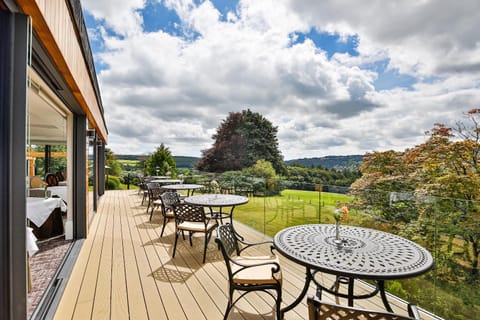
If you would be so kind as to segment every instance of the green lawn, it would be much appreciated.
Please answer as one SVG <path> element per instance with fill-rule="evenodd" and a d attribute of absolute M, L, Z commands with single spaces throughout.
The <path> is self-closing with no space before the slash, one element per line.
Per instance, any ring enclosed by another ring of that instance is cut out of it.
<path fill-rule="evenodd" d="M 338 208 L 352 201 L 354 197 L 338 194 L 312 191 L 284 190 L 280 196 L 264 197 L 250 197 L 247 204 L 235 207 L 234 219 L 252 227 L 260 232 L 272 237 L 281 229 L 291 226 L 310 223 L 334 223 L 333 211 Z M 476 294 L 471 294 L 478 291 L 478 285 L 459 283 L 456 291 L 452 292 L 451 288 L 443 288 L 428 278 L 435 277 L 435 273 L 430 273 L 421 277 L 399 281 L 389 281 L 387 290 L 402 298 L 413 302 L 448 319 L 463 320 L 480 319 L 478 316 L 471 317 L 479 314 L 479 307 L 477 303 L 467 302 L 465 297 L 475 300 Z M 369 217 L 354 209 L 350 209 L 347 219 L 342 224 L 365 226 L 365 222 L 368 221 L 368 227 L 388 230 L 388 224 L 374 221 Z"/>
<path fill-rule="evenodd" d="M 337 208 L 346 203 L 350 202 L 353 198 L 345 195 L 321 192 L 321 194 L 314 191 L 290 190 L 284 190 L 280 196 L 262 197 L 251 197 L 246 205 L 236 207 L 234 213 L 234 219 L 252 227 L 261 232 L 273 237 L 278 231 L 289 226 L 311 223 L 334 223 L 332 212 Z"/>

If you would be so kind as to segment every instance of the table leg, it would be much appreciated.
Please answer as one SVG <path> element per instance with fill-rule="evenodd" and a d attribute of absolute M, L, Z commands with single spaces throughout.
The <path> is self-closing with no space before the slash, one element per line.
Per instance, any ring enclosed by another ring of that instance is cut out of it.
<path fill-rule="evenodd" d="M 244 239 L 244 237 L 237 233 L 234 227 L 233 222 L 233 213 L 235 206 L 232 206 L 230 212 L 230 223 L 232 226 L 234 232 L 237 236 L 239 238 L 243 241 Z"/>
<path fill-rule="evenodd" d="M 300 294 L 292 304 L 281 309 L 281 319 L 283 319 L 284 313 L 292 309 L 298 305 L 304 298 L 306 296 L 311 280 L 312 282 L 313 277 L 311 271 L 309 267 L 306 267 L 306 272 L 305 283 L 303 288 Z"/>
<path fill-rule="evenodd" d="M 385 307 L 388 312 L 393 312 L 393 311 L 387 299 L 385 291 L 384 281 L 382 280 L 377 280 L 377 285 L 379 289 L 382 300 Z"/>
<path fill-rule="evenodd" d="M 350 277 L 349 276 L 348 283 L 348 305 L 351 307 L 353 307 L 354 303 L 354 278 Z"/>

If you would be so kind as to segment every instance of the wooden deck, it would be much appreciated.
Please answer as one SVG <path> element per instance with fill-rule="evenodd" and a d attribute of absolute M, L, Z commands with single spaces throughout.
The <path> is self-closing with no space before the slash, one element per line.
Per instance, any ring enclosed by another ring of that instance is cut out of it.
<path fill-rule="evenodd" d="M 174 222 L 169 223 L 162 238 L 160 238 L 161 224 L 161 215 L 157 214 L 151 223 L 145 207 L 141 205 L 141 197 L 133 190 L 125 191 L 107 191 L 101 200 L 99 209 L 90 227 L 90 233 L 83 245 L 55 315 L 55 319 L 63 320 L 68 319 L 169 319 L 173 320 L 186 319 L 222 319 L 227 303 L 227 288 L 226 267 L 213 239 L 208 247 L 206 264 L 202 264 L 203 238 L 194 238 L 194 246 L 190 247 L 189 242 L 180 240 L 177 249 L 176 257 L 172 258 Z M 230 314 L 229 319 L 273 319 L 274 300 L 266 294 L 250 293 L 240 301 Z M 283 289 L 283 301 L 288 304 L 294 300 L 301 290 L 304 282 L 304 268 L 280 256 L 284 278 Z M 234 222 L 237 230 L 249 241 L 255 242 L 267 239 L 263 235 L 239 223 Z M 285 319 L 308 319 L 306 300 L 285 315 Z M 357 302 L 360 307 L 382 310 L 380 297 Z M 400 313 L 405 313 L 406 307 L 400 302 L 390 298 L 393 309 Z M 329 294 L 324 294 L 324 300 L 333 301 Z M 334 278 L 323 275 L 325 282 Z M 313 285 L 308 293 L 313 295 L 315 291 Z M 366 289 L 357 286 L 359 291 Z"/>

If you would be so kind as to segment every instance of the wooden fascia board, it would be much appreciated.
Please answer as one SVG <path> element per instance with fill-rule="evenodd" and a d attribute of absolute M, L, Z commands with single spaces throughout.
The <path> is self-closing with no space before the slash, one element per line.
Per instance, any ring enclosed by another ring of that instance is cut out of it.
<path fill-rule="evenodd" d="M 33 0 L 17 0 L 16 2 L 23 12 L 25 14 L 31 17 L 32 24 L 33 28 L 38 36 L 40 41 L 50 56 L 65 80 L 71 91 L 89 120 L 96 128 L 100 138 L 107 144 L 107 129 L 102 116 L 99 105 L 94 106 L 99 113 L 95 117 L 81 92 L 73 75 L 69 68 L 67 63 L 47 23 L 44 18 L 42 13 L 36 2 Z"/>

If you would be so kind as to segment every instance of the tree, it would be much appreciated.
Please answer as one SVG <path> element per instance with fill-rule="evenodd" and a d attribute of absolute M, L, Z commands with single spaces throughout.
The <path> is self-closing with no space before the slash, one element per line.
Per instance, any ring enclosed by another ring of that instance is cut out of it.
<path fill-rule="evenodd" d="M 352 193 L 357 197 L 357 204 L 365 208 L 376 208 L 374 214 L 390 221 L 399 221 L 408 222 L 418 217 L 418 213 L 411 204 L 411 197 L 415 189 L 409 178 L 412 169 L 406 161 L 406 152 L 400 152 L 392 150 L 382 152 L 374 152 L 365 154 L 360 170 L 363 176 L 354 182 L 351 186 Z"/>
<path fill-rule="evenodd" d="M 466 114 L 470 125 L 459 121 L 456 128 L 450 128 L 443 124 L 435 124 L 433 129 L 426 133 L 430 136 L 425 143 L 403 152 L 390 151 L 367 154 L 361 167 L 362 177 L 353 184 L 352 188 L 364 207 L 372 203 L 385 218 L 392 218 L 392 209 L 399 209 L 409 217 L 405 222 L 413 221 L 415 211 L 420 218 L 416 223 L 417 234 L 424 234 L 428 242 L 437 250 L 438 255 L 453 256 L 452 244 L 455 239 L 462 238 L 464 242 L 463 262 L 468 262 L 472 268 L 468 278 L 475 281 L 479 278 L 478 269 L 480 254 L 480 179 L 480 109 L 473 109 Z M 400 206 L 396 204 L 392 208 L 392 201 L 384 197 L 374 198 L 375 194 L 393 195 L 392 193 L 408 193 L 415 196 L 404 198 Z M 393 215 L 394 219 L 400 215 Z"/>
<path fill-rule="evenodd" d="M 449 236 L 446 243 L 449 248 L 456 237 L 464 238 L 465 243 L 463 255 L 463 259 L 469 262 L 472 268 L 470 275 L 470 280 L 479 280 L 478 268 L 480 255 L 480 206 L 478 202 L 480 198 L 480 141 L 479 136 L 480 128 L 479 123 L 480 109 L 473 109 L 466 114 L 472 126 L 468 127 L 465 123 L 459 122 L 456 129 L 448 128 L 442 124 L 436 124 L 432 130 L 430 138 L 426 143 L 415 148 L 415 155 L 412 159 L 418 159 L 415 164 L 419 168 L 414 172 L 417 183 L 417 191 L 435 196 L 437 200 L 434 209 L 427 205 L 423 209 L 424 218 L 437 222 L 438 232 Z"/>
<path fill-rule="evenodd" d="M 252 174 L 256 177 L 267 179 L 272 179 L 276 177 L 276 173 L 271 163 L 262 159 L 259 160 L 258 159 L 252 168 L 251 167 Z"/>
<path fill-rule="evenodd" d="M 238 170 L 242 169 L 241 159 L 244 148 L 244 142 L 237 130 L 241 125 L 242 117 L 242 113 L 230 113 L 228 117 L 220 125 L 217 130 L 217 133 L 212 136 L 215 141 L 212 148 L 202 151 L 202 158 L 196 163 L 195 167 L 201 171 L 212 172 L 221 172 Z"/>
<path fill-rule="evenodd" d="M 285 173 L 286 170 L 283 158 L 278 146 L 277 131 L 277 127 L 274 127 L 271 122 L 260 114 L 247 109 L 248 110 L 242 112 L 243 118 L 242 125 L 237 129 L 244 140 L 244 145 L 243 162 L 242 164 L 243 168 L 253 166 L 257 160 L 264 160 L 270 162 L 277 173 Z"/>
<path fill-rule="evenodd" d="M 115 156 L 112 150 L 108 148 L 105 148 L 105 156 L 106 174 L 112 176 L 120 176 L 120 175 L 122 171 L 120 163 L 116 160 Z"/>
<path fill-rule="evenodd" d="M 156 150 L 155 152 L 151 154 L 145 162 L 145 175 L 165 175 L 169 174 L 172 177 L 174 177 L 176 173 L 175 168 L 176 170 L 176 164 L 174 159 L 169 149 L 162 143 Z"/>
<path fill-rule="evenodd" d="M 258 113 L 255 113 L 248 109 L 241 112 L 231 113 L 219 126 L 216 133 L 212 137 L 215 141 L 212 148 L 202 151 L 202 156 L 195 166 L 198 170 L 209 172 L 221 172 L 239 170 L 253 166 L 257 160 L 262 159 L 271 163 L 277 172 L 281 173 L 285 172 L 285 167 L 281 153 L 278 147 L 277 132 L 277 128 L 272 125 L 271 122 Z"/>

